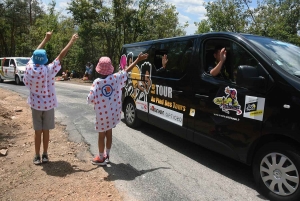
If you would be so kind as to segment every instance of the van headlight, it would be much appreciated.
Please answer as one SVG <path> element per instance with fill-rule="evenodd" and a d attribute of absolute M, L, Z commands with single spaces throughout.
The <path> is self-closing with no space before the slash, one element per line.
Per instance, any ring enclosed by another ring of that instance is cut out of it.
<path fill-rule="evenodd" d="M 17 71 L 21 74 L 24 74 L 24 71 L 21 70 Z"/>

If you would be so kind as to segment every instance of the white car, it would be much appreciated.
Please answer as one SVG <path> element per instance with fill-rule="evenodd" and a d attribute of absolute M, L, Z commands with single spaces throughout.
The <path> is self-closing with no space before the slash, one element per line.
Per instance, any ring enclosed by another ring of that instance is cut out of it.
<path fill-rule="evenodd" d="M 31 57 L 8 57 L 4 58 L 0 58 L 0 66 L 1 64 L 0 73 L 0 82 L 2 82 L 5 80 L 10 80 L 15 81 L 18 85 L 22 83 L 26 65 L 29 62 L 30 58 Z"/>

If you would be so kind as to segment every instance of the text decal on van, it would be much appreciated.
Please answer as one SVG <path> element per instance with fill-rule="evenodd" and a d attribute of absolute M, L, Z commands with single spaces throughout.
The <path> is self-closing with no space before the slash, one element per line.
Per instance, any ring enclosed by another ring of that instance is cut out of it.
<path fill-rule="evenodd" d="M 186 106 L 182 105 L 170 100 L 164 99 L 164 96 L 166 98 L 172 98 L 172 89 L 171 87 L 154 84 L 152 84 L 151 90 L 151 94 L 153 94 L 151 97 L 151 102 L 156 103 L 160 105 L 178 110 L 183 111 L 183 112 L 186 111 Z M 160 97 L 152 96 L 155 95 L 159 96 Z M 162 96 L 163 98 L 161 98 Z"/>
<path fill-rule="evenodd" d="M 243 117 L 257 120 L 261 121 L 263 120 L 264 108 L 265 102 L 265 98 L 256 97 L 250 96 L 246 96 L 245 99 L 245 105 Z"/>
<path fill-rule="evenodd" d="M 153 115 L 166 120 L 175 124 L 182 126 L 183 124 L 183 114 L 166 108 L 153 104 L 150 103 L 149 106 L 149 113 Z"/>
<path fill-rule="evenodd" d="M 241 115 L 242 113 L 241 107 L 238 102 L 237 97 L 237 90 L 228 86 L 227 86 L 224 91 L 226 95 L 226 96 L 221 97 L 217 97 L 213 99 L 213 101 L 217 106 L 218 104 L 221 110 L 222 108 L 222 111 L 228 114 L 231 113 L 228 111 L 235 111 L 236 113 L 236 115 Z"/>

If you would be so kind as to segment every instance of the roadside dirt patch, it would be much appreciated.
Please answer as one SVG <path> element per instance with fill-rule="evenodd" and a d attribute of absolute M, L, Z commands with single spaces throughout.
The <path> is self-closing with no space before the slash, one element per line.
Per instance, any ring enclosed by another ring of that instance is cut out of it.
<path fill-rule="evenodd" d="M 30 108 L 27 104 L 25 99 L 16 93 L 0 88 L 0 150 L 7 150 L 6 156 L 0 156 L 0 196 L 1 200 L 81 200 L 104 200 L 119 201 L 124 199 L 114 185 L 108 178 L 108 174 L 101 167 L 93 166 L 90 162 L 92 157 L 88 150 L 89 148 L 85 143 L 76 143 L 68 141 L 68 134 L 65 130 L 65 126 L 56 123 L 56 128 L 50 131 L 49 156 L 50 162 L 37 166 L 33 164 L 34 148 L 34 132 L 32 127 L 31 112 Z M 80 160 L 78 156 L 80 153 L 80 158 L 84 158 L 87 160 Z M 86 84 L 91 86 L 91 83 Z"/>

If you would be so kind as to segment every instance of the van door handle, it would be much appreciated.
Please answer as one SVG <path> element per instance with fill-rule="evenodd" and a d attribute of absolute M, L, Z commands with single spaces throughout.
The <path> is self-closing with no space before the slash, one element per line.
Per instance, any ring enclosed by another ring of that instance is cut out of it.
<path fill-rule="evenodd" d="M 208 99 L 209 97 L 210 96 L 198 94 L 195 94 L 195 97 L 201 99 Z"/>
<path fill-rule="evenodd" d="M 182 91 L 172 90 L 172 93 L 176 95 L 182 94 L 184 92 Z"/>

